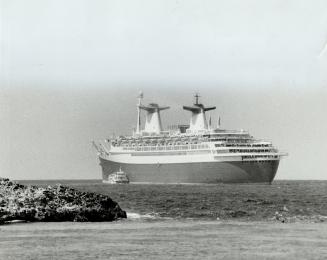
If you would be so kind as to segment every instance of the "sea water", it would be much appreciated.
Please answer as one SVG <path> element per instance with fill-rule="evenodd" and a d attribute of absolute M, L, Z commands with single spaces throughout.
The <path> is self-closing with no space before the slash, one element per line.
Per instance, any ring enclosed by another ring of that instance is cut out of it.
<path fill-rule="evenodd" d="M 327 225 L 323 217 L 319 221 L 311 216 L 327 216 L 326 198 L 327 182 L 310 181 L 277 181 L 270 185 L 135 185 L 105 185 L 98 181 L 22 181 L 23 184 L 33 184 L 43 186 L 61 183 L 84 191 L 97 192 L 111 196 L 127 213 L 128 219 L 114 222 L 88 223 L 73 223 L 69 222 L 53 223 L 19 223 L 0 226 L 0 259 L 218 259 L 323 259 L 327 254 Z M 276 211 L 292 219 L 292 223 L 282 223 L 274 218 Z"/>

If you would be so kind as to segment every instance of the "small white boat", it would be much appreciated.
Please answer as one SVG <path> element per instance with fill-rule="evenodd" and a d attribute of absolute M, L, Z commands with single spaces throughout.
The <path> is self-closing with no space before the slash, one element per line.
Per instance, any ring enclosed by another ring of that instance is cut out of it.
<path fill-rule="evenodd" d="M 103 180 L 103 183 L 114 184 L 128 184 L 129 182 L 129 180 L 127 176 L 124 171 L 120 170 L 122 169 L 120 167 L 119 171 L 113 173 L 108 176 L 108 180 Z"/>

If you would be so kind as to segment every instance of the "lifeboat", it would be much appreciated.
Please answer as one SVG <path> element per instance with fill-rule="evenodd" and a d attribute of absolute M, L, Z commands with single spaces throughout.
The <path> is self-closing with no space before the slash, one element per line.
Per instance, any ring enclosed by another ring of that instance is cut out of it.
<path fill-rule="evenodd" d="M 129 180 L 127 176 L 124 171 L 120 170 L 122 169 L 120 167 L 119 171 L 113 173 L 109 175 L 107 180 L 103 180 L 103 183 L 112 184 L 128 184 L 129 182 Z"/>

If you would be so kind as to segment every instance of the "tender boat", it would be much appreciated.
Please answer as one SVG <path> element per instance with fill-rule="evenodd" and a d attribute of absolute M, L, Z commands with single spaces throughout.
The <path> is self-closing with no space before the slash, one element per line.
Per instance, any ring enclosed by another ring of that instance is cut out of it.
<path fill-rule="evenodd" d="M 122 169 L 120 167 L 119 171 L 113 173 L 109 175 L 107 180 L 103 180 L 103 183 L 112 184 L 128 184 L 129 182 L 129 180 L 127 176 L 124 171 L 120 170 Z"/>

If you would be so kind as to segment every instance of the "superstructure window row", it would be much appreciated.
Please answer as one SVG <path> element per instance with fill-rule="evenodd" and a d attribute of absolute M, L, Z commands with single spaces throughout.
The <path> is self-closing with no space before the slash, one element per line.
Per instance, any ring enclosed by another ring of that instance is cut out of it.
<path fill-rule="evenodd" d="M 229 151 L 232 153 L 236 153 L 243 152 L 243 153 L 247 152 L 251 153 L 256 152 L 260 153 L 271 152 L 275 152 L 275 149 L 254 149 L 250 150 L 246 149 L 230 149 Z"/>
<path fill-rule="evenodd" d="M 255 144 L 238 144 L 222 143 L 220 144 L 215 144 L 215 147 L 269 147 L 272 145 L 266 144 L 259 145 Z"/>
<path fill-rule="evenodd" d="M 250 159 L 265 158 L 273 158 L 277 159 L 278 157 L 278 155 L 256 155 L 258 156 L 254 155 L 250 155 L 248 156 L 242 156 L 242 160 L 246 159 Z"/>
<path fill-rule="evenodd" d="M 244 144 L 231 143 L 227 143 L 226 146 L 229 147 L 239 147 L 237 146 L 244 147 L 269 147 L 272 145 L 266 144 L 259 145 L 255 144 L 248 144 L 244 145 Z"/>

